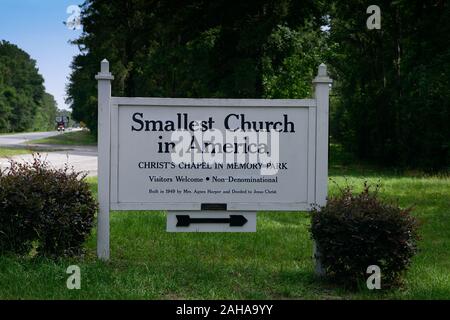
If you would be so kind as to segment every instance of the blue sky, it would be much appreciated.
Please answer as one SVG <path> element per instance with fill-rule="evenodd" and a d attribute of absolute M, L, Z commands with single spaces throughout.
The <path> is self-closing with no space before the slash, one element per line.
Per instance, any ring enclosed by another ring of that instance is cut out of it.
<path fill-rule="evenodd" d="M 83 0 L 0 0 L 0 40 L 6 40 L 17 45 L 28 53 L 36 61 L 40 73 L 44 76 L 46 91 L 54 95 L 60 109 L 68 109 L 64 102 L 65 94 L 65 88 L 70 71 L 70 65 L 73 56 L 78 53 L 77 47 L 69 44 L 68 41 L 75 39 L 81 34 L 81 30 L 69 30 L 63 23 L 71 16 L 67 12 L 67 8 L 71 5 L 79 5 L 83 3 Z"/>

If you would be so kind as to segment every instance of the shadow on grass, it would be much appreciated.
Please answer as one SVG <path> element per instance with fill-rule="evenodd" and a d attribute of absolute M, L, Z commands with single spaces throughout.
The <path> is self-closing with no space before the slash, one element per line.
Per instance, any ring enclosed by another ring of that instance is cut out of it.
<path fill-rule="evenodd" d="M 359 161 L 351 154 L 345 151 L 341 145 L 331 143 L 329 151 L 329 177 L 337 176 L 360 177 L 377 177 L 398 176 L 402 174 L 402 170 L 392 168 L 388 169 L 372 164 Z"/>
<path fill-rule="evenodd" d="M 429 177 L 450 178 L 450 170 L 443 170 L 439 172 L 430 173 L 420 170 L 410 170 L 402 168 L 390 167 L 385 167 L 357 159 L 351 154 L 343 149 L 342 145 L 331 143 L 329 151 L 329 176 L 332 178 L 338 176 L 345 176 L 357 178 L 358 177 L 378 177 L 382 178 L 389 177 L 414 177 L 418 178 Z"/>

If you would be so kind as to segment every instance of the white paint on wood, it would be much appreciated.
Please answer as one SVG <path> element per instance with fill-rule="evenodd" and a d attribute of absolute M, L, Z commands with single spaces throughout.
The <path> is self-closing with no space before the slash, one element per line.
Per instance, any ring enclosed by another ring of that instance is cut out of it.
<path fill-rule="evenodd" d="M 331 78 L 328 77 L 326 65 L 322 63 L 318 69 L 318 75 L 313 81 L 315 88 L 315 97 L 317 105 L 316 112 L 316 197 L 315 201 L 317 205 L 322 206 L 326 204 L 328 181 L 328 151 L 329 143 L 328 145 L 329 133 L 329 93 L 332 82 Z"/>
<path fill-rule="evenodd" d="M 100 259 L 108 260 L 110 255 L 109 244 L 109 210 L 175 210 L 168 213 L 168 230 L 177 232 L 178 227 L 173 230 L 174 215 L 184 211 L 191 215 L 204 216 L 206 212 L 200 212 L 201 201 L 179 201 L 175 199 L 170 203 L 162 201 L 145 201 L 129 192 L 138 177 L 124 183 L 120 170 L 124 153 L 131 157 L 136 155 L 132 148 L 127 150 L 127 146 L 139 146 L 139 141 L 123 140 L 124 128 L 121 128 L 121 113 L 127 114 L 126 110 L 130 108 L 148 109 L 152 111 L 162 108 L 169 110 L 172 106 L 180 111 L 180 107 L 207 107 L 210 114 L 213 107 L 217 111 L 221 107 L 228 109 L 238 107 L 240 111 L 246 108 L 253 109 L 260 115 L 274 110 L 287 112 L 291 108 L 302 110 L 304 119 L 302 135 L 304 140 L 295 146 L 303 151 L 306 168 L 298 177 L 298 184 L 291 187 L 301 189 L 299 196 L 296 200 L 290 198 L 283 201 L 252 201 L 241 199 L 227 201 L 227 211 L 222 213 L 214 212 L 214 214 L 228 215 L 233 212 L 246 214 L 250 219 L 247 228 L 256 230 L 256 210 L 277 210 L 310 210 L 313 204 L 325 205 L 327 196 L 328 168 L 328 136 L 329 92 L 332 81 L 328 76 L 325 64 L 319 66 L 317 77 L 313 81 L 315 88 L 315 99 L 281 99 L 277 100 L 257 99 L 192 99 L 111 97 L 111 81 L 115 78 L 109 71 L 109 63 L 105 59 L 101 63 L 101 72 L 97 74 L 98 86 L 98 147 L 99 151 L 98 164 L 98 193 L 99 203 L 97 245 L 97 254 Z M 194 227 L 194 231 L 218 230 L 225 227 L 209 226 L 207 227 Z M 223 203 L 223 196 L 214 203 Z M 131 163 L 125 163 L 124 170 Z"/>
<path fill-rule="evenodd" d="M 197 202 L 184 202 L 169 204 L 171 203 L 150 203 L 146 202 L 136 203 L 111 202 L 110 210 L 121 211 L 127 210 L 136 211 L 154 210 L 152 211 L 170 210 L 179 211 L 177 210 L 193 211 L 197 211 L 201 210 L 201 203 Z M 307 211 L 311 209 L 311 204 L 306 202 L 282 203 L 247 203 L 243 202 L 235 203 L 227 203 L 227 211 L 260 211 L 262 206 L 264 206 L 264 210 L 271 211 Z M 167 209 L 159 209 L 164 206 Z M 279 208 L 281 207 L 285 208 L 282 210 Z"/>
<path fill-rule="evenodd" d="M 178 106 L 187 107 L 191 106 L 202 107 L 208 107 L 212 106 L 219 107 L 278 107 L 297 107 L 301 106 L 306 107 L 315 107 L 317 102 L 313 99 L 213 99 L 177 98 L 162 98 L 122 97 L 112 97 L 111 103 L 123 106 Z"/>
<path fill-rule="evenodd" d="M 111 82 L 114 78 L 109 71 L 109 63 L 106 59 L 101 62 L 101 72 L 95 77 L 98 81 L 98 198 L 99 202 L 97 234 L 97 256 L 103 260 L 108 260 L 110 255 L 110 225 L 109 221 L 110 209 L 110 136 L 110 125 L 111 121 L 110 116 Z"/>
<path fill-rule="evenodd" d="M 167 105 L 149 106 L 119 105 L 118 123 L 112 123 L 112 132 L 114 136 L 116 131 L 120 132 L 116 146 L 112 146 L 112 150 L 118 150 L 117 162 L 118 170 L 112 168 L 111 175 L 119 175 L 111 179 L 119 182 L 117 188 L 111 191 L 117 193 L 117 203 L 122 204 L 127 208 L 131 208 L 137 204 L 148 210 L 183 210 L 194 207 L 197 211 L 202 203 L 227 203 L 232 210 L 273 210 L 282 211 L 303 210 L 308 203 L 308 175 L 315 175 L 314 166 L 308 169 L 308 160 L 310 151 L 314 153 L 315 141 L 309 138 L 309 126 L 315 127 L 315 123 L 308 123 L 315 118 L 309 116 L 309 112 L 315 112 L 315 108 L 301 106 L 285 108 L 276 108 L 266 107 L 256 108 L 229 106 L 210 106 L 206 114 L 203 107 L 186 106 L 181 109 L 172 105 L 173 101 L 166 100 Z M 159 141 L 171 141 L 171 132 L 136 132 L 131 130 L 133 124 L 131 120 L 134 114 L 143 114 L 143 119 L 169 119 L 174 122 L 181 111 L 188 114 L 190 119 L 203 120 L 212 115 L 216 121 L 214 127 L 224 133 L 223 119 L 230 114 L 244 114 L 247 120 L 276 121 L 286 115 L 295 125 L 295 132 L 280 134 L 279 161 L 287 163 L 288 170 L 279 170 L 276 175 L 262 175 L 260 169 L 227 169 L 228 162 L 224 162 L 224 168 L 215 168 L 211 163 L 211 169 L 183 169 L 178 166 L 167 170 L 156 168 L 139 169 L 138 164 L 144 162 L 168 163 L 172 161 L 171 154 L 156 152 Z M 254 183 L 229 181 L 229 177 L 248 179 L 276 178 L 277 182 Z M 178 182 L 177 178 L 186 176 L 203 179 L 203 182 Z M 151 182 L 148 177 L 161 177 L 172 180 L 168 182 Z M 279 101 L 270 101 L 275 107 Z M 222 178 L 227 182 L 216 182 Z M 315 194 L 312 188 L 309 193 Z"/>

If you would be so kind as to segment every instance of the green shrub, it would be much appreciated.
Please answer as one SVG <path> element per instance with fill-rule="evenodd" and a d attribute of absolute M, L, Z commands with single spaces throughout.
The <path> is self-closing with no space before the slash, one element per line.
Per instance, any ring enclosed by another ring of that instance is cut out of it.
<path fill-rule="evenodd" d="M 50 256 L 76 255 L 82 253 L 82 245 L 91 231 L 97 206 L 88 185 L 84 180 L 85 176 L 68 168 L 62 169 L 51 169 L 48 164 L 37 156 L 32 163 L 20 164 L 12 161 L 10 169 L 0 173 L 0 252 L 11 252 L 21 254 L 28 254 L 33 247 L 39 255 Z"/>
<path fill-rule="evenodd" d="M 329 198 L 326 206 L 312 212 L 311 234 L 320 252 L 320 259 L 327 276 L 339 283 L 350 286 L 354 286 L 366 280 L 369 275 L 365 273 L 369 265 L 378 265 L 381 270 L 381 284 L 384 289 L 399 284 L 403 273 L 409 265 L 413 256 L 417 251 L 417 243 L 419 239 L 417 219 L 410 215 L 411 209 L 401 209 L 396 205 L 382 201 L 379 196 L 379 189 L 378 185 L 373 191 L 365 182 L 364 189 L 360 194 L 356 194 L 348 187 L 342 190 L 338 196 Z"/>

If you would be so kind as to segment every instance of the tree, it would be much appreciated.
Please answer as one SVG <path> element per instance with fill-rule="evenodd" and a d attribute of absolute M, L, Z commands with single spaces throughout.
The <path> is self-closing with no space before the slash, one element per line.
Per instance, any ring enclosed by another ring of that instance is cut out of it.
<path fill-rule="evenodd" d="M 338 101 L 335 106 L 332 130 L 334 138 L 343 143 L 347 149 L 357 154 L 360 158 L 387 165 L 431 168 L 436 169 L 448 166 L 450 162 L 450 89 L 450 26 L 448 22 L 450 18 L 450 3 L 439 0 L 428 1 L 416 0 L 378 1 L 381 11 L 381 30 L 367 30 L 365 11 L 369 3 L 361 0 L 344 1 L 334 1 L 331 12 L 330 46 L 332 54 L 329 60 L 336 83 L 334 90 Z"/>
<path fill-rule="evenodd" d="M 36 113 L 36 116 L 34 122 L 34 130 L 53 130 L 55 127 L 55 119 L 57 115 L 58 111 L 54 97 L 50 94 L 44 92 L 44 95 Z"/>
<path fill-rule="evenodd" d="M 159 1 L 129 0 L 88 0 L 83 4 L 81 21 L 84 27 L 84 34 L 74 42 L 83 52 L 74 58 L 68 91 L 68 101 L 71 105 L 75 119 L 86 123 L 95 133 L 97 124 L 96 83 L 93 76 L 98 72 L 99 63 L 104 57 L 110 61 L 115 80 L 112 87 L 113 95 L 120 96 L 210 97 L 249 98 L 272 97 L 291 97 L 304 98 L 303 94 L 310 93 L 312 75 L 320 62 L 325 44 L 320 27 L 323 23 L 320 6 L 321 2 L 282 0 L 224 1 L 179 0 Z M 276 90 L 277 86 L 287 84 L 289 79 L 297 82 L 281 90 Z"/>
<path fill-rule="evenodd" d="M 17 132 L 36 129 L 39 130 L 49 128 L 51 113 L 56 110 L 56 103 L 53 98 L 49 94 L 45 93 L 45 89 L 43 84 L 44 80 L 38 72 L 35 61 L 31 59 L 28 54 L 14 45 L 6 41 L 0 41 L 0 132 Z"/>

